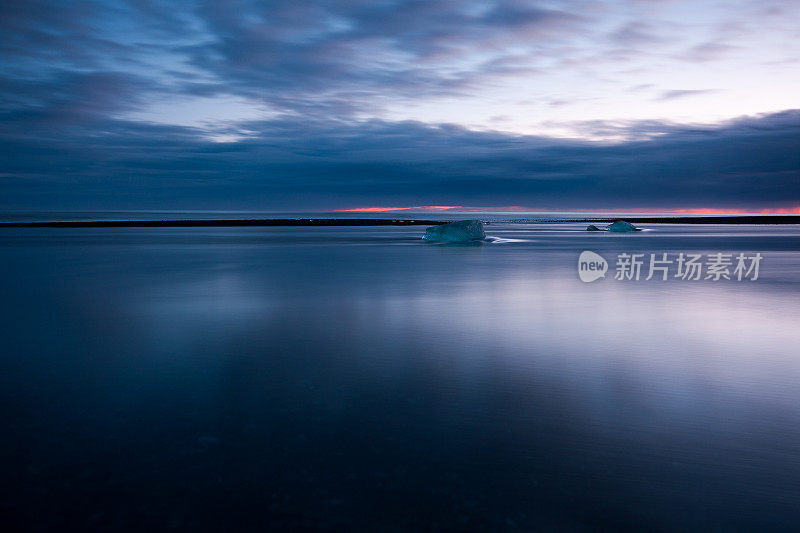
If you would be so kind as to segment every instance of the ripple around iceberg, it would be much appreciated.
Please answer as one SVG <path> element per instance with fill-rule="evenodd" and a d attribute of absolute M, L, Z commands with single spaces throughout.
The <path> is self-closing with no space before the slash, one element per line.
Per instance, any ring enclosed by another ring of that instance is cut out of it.
<path fill-rule="evenodd" d="M 487 236 L 482 242 L 493 244 L 521 243 L 524 242 L 533 242 L 528 239 L 510 238 L 506 238 L 494 236 Z M 474 242 L 480 242 L 479 240 Z"/>

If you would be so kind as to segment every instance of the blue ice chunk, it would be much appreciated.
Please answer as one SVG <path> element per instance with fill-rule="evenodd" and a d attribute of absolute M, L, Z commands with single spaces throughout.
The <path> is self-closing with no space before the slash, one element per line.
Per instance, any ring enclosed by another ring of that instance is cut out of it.
<path fill-rule="evenodd" d="M 463 220 L 441 225 L 437 225 L 427 228 L 423 239 L 428 241 L 451 242 L 466 242 L 485 239 L 486 237 L 483 224 L 480 220 Z"/>
<path fill-rule="evenodd" d="M 610 232 L 631 232 L 638 231 L 638 228 L 627 222 L 622 220 L 618 220 L 607 226 L 606 230 Z"/>

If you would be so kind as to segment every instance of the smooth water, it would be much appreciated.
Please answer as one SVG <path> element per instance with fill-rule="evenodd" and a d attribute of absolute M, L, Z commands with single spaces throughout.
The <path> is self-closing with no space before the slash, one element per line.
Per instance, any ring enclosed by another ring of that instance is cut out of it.
<path fill-rule="evenodd" d="M 800 226 L 648 225 L 649 231 L 626 235 L 585 232 L 580 224 L 507 225 L 486 226 L 494 242 L 471 245 L 438 245 L 420 241 L 425 227 L 310 228 L 0 229 L 0 385 L 3 419 L 1 512 L 5 523 L 26 530 L 163 530 L 261 531 L 271 529 L 351 531 L 458 530 L 797 530 L 800 514 Z M 606 278 L 585 284 L 578 279 L 577 258 L 582 250 L 594 250 L 613 263 L 617 253 L 762 253 L 757 281 L 615 280 L 612 263 Z"/>

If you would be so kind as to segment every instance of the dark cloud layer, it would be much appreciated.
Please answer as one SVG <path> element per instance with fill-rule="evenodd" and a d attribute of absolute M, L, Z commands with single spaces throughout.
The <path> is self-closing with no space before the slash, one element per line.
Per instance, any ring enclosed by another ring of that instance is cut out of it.
<path fill-rule="evenodd" d="M 660 135 L 644 140 L 619 143 L 593 143 L 470 131 L 459 127 L 374 121 L 348 126 L 337 122 L 273 121 L 248 124 L 257 133 L 236 143 L 213 143 L 189 128 L 146 125 L 101 119 L 88 128 L 50 136 L 47 143 L 38 142 L 37 136 L 19 135 L 14 140 L 7 130 L 0 159 L 4 173 L 0 187 L 5 207 L 89 208 L 95 206 L 119 208 L 245 208 L 249 209 L 336 208 L 369 205 L 520 205 L 541 208 L 744 206 L 779 207 L 800 203 L 800 110 L 741 120 L 716 128 L 688 128 L 661 124 Z M 649 122 L 641 130 L 651 135 L 656 126 Z M 636 124 L 626 128 L 636 134 Z"/>
<path fill-rule="evenodd" d="M 718 127 L 690 128 L 659 121 L 630 123 L 585 122 L 584 130 L 637 140 L 595 143 L 467 130 L 459 126 L 363 119 L 384 102 L 436 95 L 456 97 L 512 73 L 543 73 L 569 65 L 581 65 L 604 53 L 623 58 L 641 51 L 649 54 L 666 42 L 664 27 L 632 17 L 611 28 L 598 28 L 595 15 L 611 8 L 600 2 L 552 2 L 547 4 L 505 1 L 289 2 L 181 2 L 166 8 L 152 1 L 33 1 L 0 3 L 0 208 L 236 208 L 259 209 L 337 208 L 361 205 L 521 205 L 540 208 L 742 206 L 800 206 L 800 111 L 736 120 Z M 149 123 L 135 116 L 157 98 L 187 99 L 211 96 L 248 98 L 274 110 L 269 120 L 223 124 L 215 129 Z M 704 63 L 734 48 L 720 37 L 685 52 L 684 60 Z M 631 91 L 652 91 L 654 100 L 677 100 L 707 93 L 707 89 L 686 88 L 658 93 L 651 84 L 637 84 Z M 588 54 L 574 43 L 595 39 Z M 238 138 L 237 142 L 213 142 L 227 135 Z"/>

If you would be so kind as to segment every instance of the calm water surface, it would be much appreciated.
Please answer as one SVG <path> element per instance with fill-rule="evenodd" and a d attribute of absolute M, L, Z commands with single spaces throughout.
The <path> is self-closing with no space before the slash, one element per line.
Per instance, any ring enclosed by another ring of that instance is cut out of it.
<path fill-rule="evenodd" d="M 486 227 L 495 242 L 473 245 L 438 245 L 421 242 L 422 227 L 314 228 L 0 229 L 0 388 L 3 422 L 1 514 L 5 524 L 24 530 L 168 530 L 261 531 L 268 529 L 351 531 L 592 530 L 798 530 L 800 515 L 800 226 L 647 226 L 652 230 L 631 235 L 589 234 L 578 224 L 527 225 L 496 224 Z M 613 261 L 618 253 L 760 253 L 764 256 L 758 281 L 616 281 L 612 274 L 590 285 L 577 279 L 577 256 L 590 249 Z"/>

